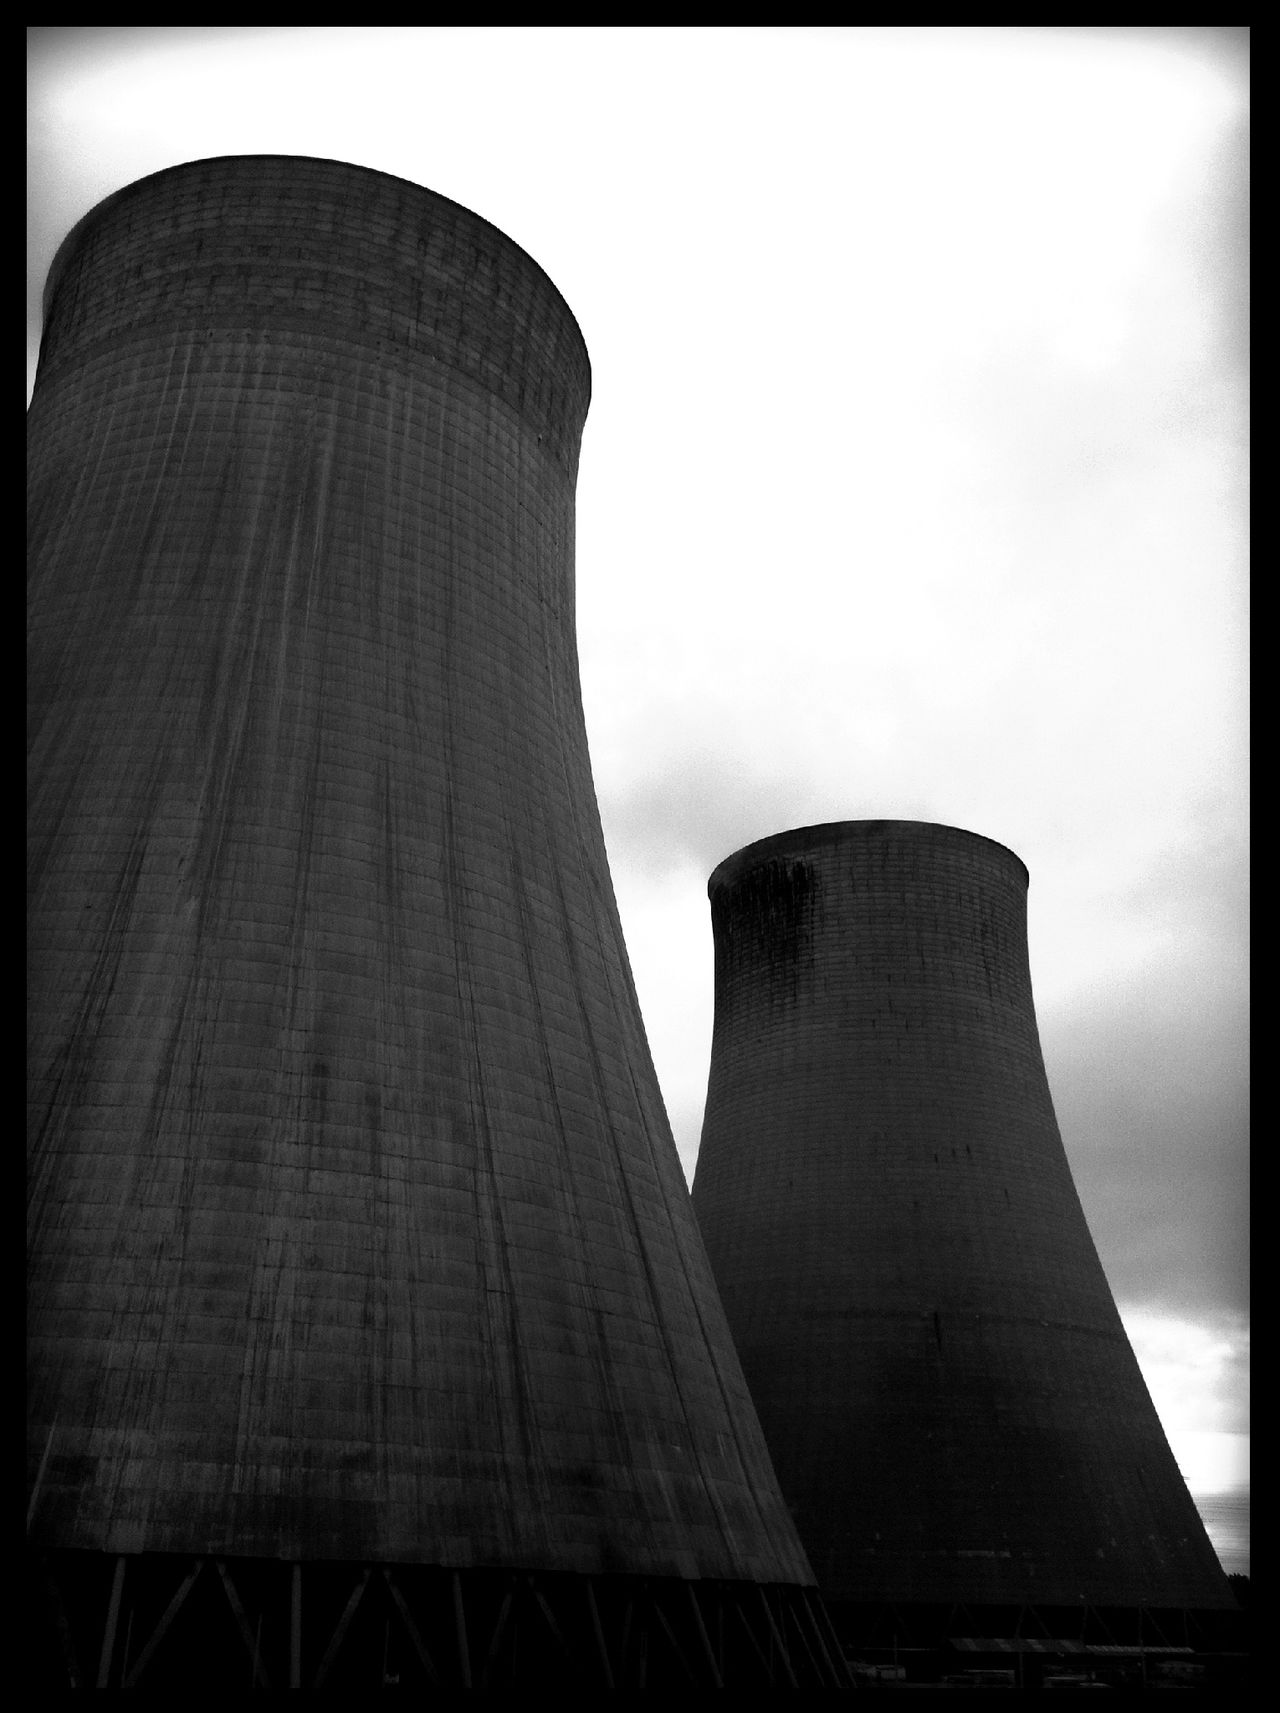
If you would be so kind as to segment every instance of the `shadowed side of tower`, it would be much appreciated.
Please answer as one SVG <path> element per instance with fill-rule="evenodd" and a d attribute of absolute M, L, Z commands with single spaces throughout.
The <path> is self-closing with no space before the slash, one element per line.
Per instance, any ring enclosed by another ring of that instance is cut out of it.
<path fill-rule="evenodd" d="M 709 882 L 716 961 L 715 1043 L 693 1201 L 778 1474 L 826 1598 L 846 1602 L 1229 1609 L 1234 1601 L 1169 1448 L 1121 1324 L 1083 1215 L 1058 1131 L 1038 1040 L 1026 948 L 1026 868 L 1003 846 L 954 828 L 884 820 L 810 827 L 760 841 L 726 860 Z"/>
<path fill-rule="evenodd" d="M 579 691 L 573 617 L 574 487 L 590 370 L 577 324 L 543 271 L 494 227 L 442 197 L 382 174 L 317 159 L 233 157 L 180 166 L 126 188 L 81 221 L 54 262 L 31 426 L 32 1510 L 37 1542 L 81 1567 L 63 1580 L 62 1633 L 87 1616 L 100 1686 L 155 1682 L 177 1620 L 204 1599 L 265 1684 L 326 1685 L 383 1624 L 419 1681 L 503 1682 L 586 1654 L 605 1680 L 728 1666 L 705 1639 L 709 1613 L 780 1599 L 768 1622 L 812 1627 L 806 1561 L 776 1487 L 688 1203 L 631 984 L 596 810 Z M 153 1649 L 122 1659 L 126 1613 Z"/>

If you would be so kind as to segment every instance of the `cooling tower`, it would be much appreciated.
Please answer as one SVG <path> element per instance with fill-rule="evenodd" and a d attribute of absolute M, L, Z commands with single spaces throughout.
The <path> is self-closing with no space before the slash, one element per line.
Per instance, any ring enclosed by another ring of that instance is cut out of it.
<path fill-rule="evenodd" d="M 998 843 L 948 827 L 892 820 L 813 826 L 761 840 L 721 863 L 709 881 L 716 974 L 715 1042 L 693 1201 L 779 1479 L 827 1600 L 882 1605 L 1214 1609 L 1236 1604 L 1167 1444 L 1119 1318 L 1072 1183 L 1042 1062 L 1028 969 L 1025 866 Z"/>
<path fill-rule="evenodd" d="M 574 493 L 590 366 L 575 319 L 540 267 L 486 221 L 426 189 L 356 166 L 287 157 L 229 157 L 164 170 L 108 198 L 73 230 L 51 269 L 39 380 L 32 409 L 32 1525 L 61 1672 L 87 1687 L 519 1685 L 834 1681 L 807 1564 L 776 1485 L 707 1265 L 649 1057 L 617 916 L 589 768 L 573 623 Z"/>

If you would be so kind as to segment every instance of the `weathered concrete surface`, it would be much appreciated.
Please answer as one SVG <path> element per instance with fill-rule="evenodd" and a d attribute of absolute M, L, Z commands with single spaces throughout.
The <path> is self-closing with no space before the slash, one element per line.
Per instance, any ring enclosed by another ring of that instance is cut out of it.
<path fill-rule="evenodd" d="M 771 1471 L 696 1231 L 633 992 L 598 821 L 579 694 L 573 616 L 574 476 L 590 388 L 587 355 L 572 315 L 538 265 L 489 224 L 429 191 L 362 169 L 307 159 L 237 157 L 184 165 L 128 187 L 80 223 L 51 273 L 43 363 L 32 410 L 32 1389 L 39 1538 L 54 1546 L 810 1581 Z"/>
<path fill-rule="evenodd" d="M 882 820 L 810 827 L 763 840 L 727 859 L 709 882 L 716 957 L 716 1016 L 708 1101 L 693 1197 L 727 1312 L 782 1484 L 826 1598 L 855 1601 L 1219 1607 L 1235 1604 L 1170 1451 L 1121 1324 L 1077 1198 L 1054 1114 L 1035 1021 L 1026 939 L 1026 868 L 1002 845 L 953 828 Z"/>

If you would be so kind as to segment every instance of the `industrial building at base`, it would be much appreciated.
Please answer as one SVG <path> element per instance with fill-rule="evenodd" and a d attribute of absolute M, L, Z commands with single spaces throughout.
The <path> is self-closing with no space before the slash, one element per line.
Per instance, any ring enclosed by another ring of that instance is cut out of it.
<path fill-rule="evenodd" d="M 1032 996 L 1026 936 L 1027 869 L 994 841 L 948 827 L 895 820 L 811 826 L 760 840 L 720 864 L 709 883 L 716 964 L 715 1022 L 707 1105 L 692 1198 L 781 1484 L 827 1600 L 860 1605 L 1233 1610 L 1234 1598 L 1175 1462 L 1120 1321 L 1071 1178 L 1045 1074 Z"/>
<path fill-rule="evenodd" d="M 286 157 L 230 157 L 176 166 L 117 192 L 78 224 L 53 264 L 31 422 L 32 1514 L 55 1681 L 90 1687 L 162 1687 L 192 1679 L 268 1687 L 597 1683 L 840 1682 L 805 1558 L 779 1492 L 714 1288 L 647 1048 L 611 886 L 588 759 L 573 623 L 574 487 L 591 374 L 576 321 L 540 267 L 488 222 L 428 190 L 360 167 Z"/>

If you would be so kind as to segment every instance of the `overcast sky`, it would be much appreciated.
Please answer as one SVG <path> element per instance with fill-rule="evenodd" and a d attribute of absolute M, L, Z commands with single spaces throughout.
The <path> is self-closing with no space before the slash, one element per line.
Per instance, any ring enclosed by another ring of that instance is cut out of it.
<path fill-rule="evenodd" d="M 579 475 L 579 637 L 589 737 L 616 888 L 659 1076 L 687 1172 L 697 1156 L 714 998 L 706 876 L 742 844 L 796 825 L 867 817 L 944 821 L 1007 843 L 1030 867 L 1031 962 L 1047 1066 L 1069 1155 L 1107 1271 L 1175 1448 L 1197 1492 L 1239 1480 L 1246 1441 L 1246 929 L 1245 216 L 1246 32 L 1235 28 L 374 29 L 67 27 L 31 31 L 32 319 L 51 254 L 76 218 L 121 185 L 180 161 L 227 153 L 294 153 L 347 160 L 412 179 L 476 210 L 545 267 L 579 318 L 593 362 L 594 392 Z"/>

